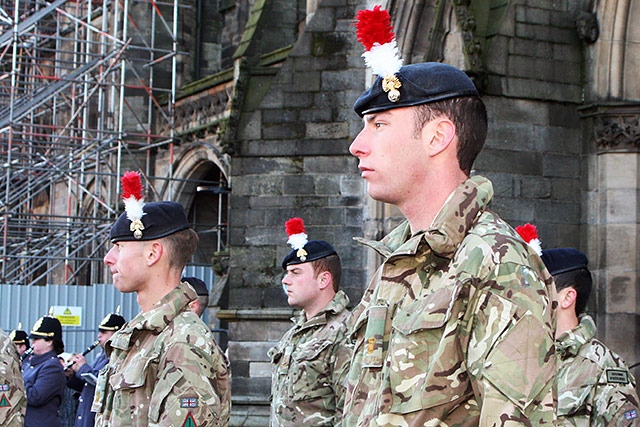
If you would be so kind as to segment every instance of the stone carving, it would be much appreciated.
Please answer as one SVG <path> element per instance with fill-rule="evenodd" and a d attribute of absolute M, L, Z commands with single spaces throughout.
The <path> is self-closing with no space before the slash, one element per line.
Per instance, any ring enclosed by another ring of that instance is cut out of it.
<path fill-rule="evenodd" d="M 593 120 L 593 126 L 595 142 L 599 150 L 624 151 L 636 151 L 640 149 L 640 113 L 620 113 L 612 115 L 607 114 L 595 116 Z"/>
<path fill-rule="evenodd" d="M 579 39 L 589 44 L 594 43 L 598 39 L 599 35 L 599 28 L 597 18 L 594 13 L 587 12 L 583 11 L 577 11 L 575 19 L 576 29 Z"/>

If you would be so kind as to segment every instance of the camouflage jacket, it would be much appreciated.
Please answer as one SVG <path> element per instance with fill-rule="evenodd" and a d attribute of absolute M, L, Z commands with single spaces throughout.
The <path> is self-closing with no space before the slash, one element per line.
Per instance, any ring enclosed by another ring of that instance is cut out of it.
<path fill-rule="evenodd" d="M 0 426 L 13 427 L 22 427 L 24 423 L 24 417 L 27 403 L 24 384 L 21 372 L 21 364 L 19 355 L 15 346 L 11 339 L 4 330 L 0 329 Z"/>
<path fill-rule="evenodd" d="M 268 352 L 274 366 L 272 380 L 271 426 L 276 427 L 322 426 L 333 426 L 340 425 L 344 398 L 344 384 L 351 354 L 350 347 L 346 345 L 347 321 L 350 314 L 347 307 L 349 300 L 344 291 L 339 291 L 331 302 L 315 316 L 307 321 L 303 310 L 295 320 L 295 324 L 283 337 L 276 347 Z"/>
<path fill-rule="evenodd" d="M 524 243 L 513 229 L 486 208 L 494 192 L 488 179 L 477 176 L 466 180 L 453 192 L 439 212 L 430 229 L 411 235 L 408 222 L 401 224 L 380 242 L 369 242 L 385 259 L 352 315 L 351 337 L 354 341 L 354 352 L 349 374 L 344 413 L 344 426 L 457 426 L 551 425 L 555 423 L 555 381 L 554 332 L 556 305 L 553 281 L 539 257 Z"/>
<path fill-rule="evenodd" d="M 106 427 L 131 426 L 226 426 L 230 415 L 230 379 L 227 360 L 215 342 L 209 329 L 196 314 L 189 310 L 188 303 L 196 298 L 196 292 L 184 281 L 160 301 L 150 311 L 140 313 L 113 336 L 105 345 L 105 353 L 109 358 L 109 362 L 101 371 L 97 382 L 92 411 L 97 412 L 95 425 Z"/>
<path fill-rule="evenodd" d="M 556 343 L 558 358 L 558 425 L 582 427 L 609 426 L 640 426 L 640 412 L 638 396 L 635 390 L 635 381 L 624 362 L 620 357 L 595 338 L 597 328 L 589 315 L 581 315 L 579 326 L 560 335 Z"/>

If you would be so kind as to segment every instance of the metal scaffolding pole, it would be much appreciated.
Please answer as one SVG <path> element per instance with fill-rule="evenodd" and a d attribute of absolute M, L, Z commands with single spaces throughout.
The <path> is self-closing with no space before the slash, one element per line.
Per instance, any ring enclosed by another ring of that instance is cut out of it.
<path fill-rule="evenodd" d="M 119 213 L 119 178 L 123 167 L 140 169 L 150 180 L 146 183 L 155 194 L 154 184 L 173 177 L 172 169 L 167 177 L 150 177 L 149 152 L 161 146 L 170 148 L 174 138 L 173 115 L 176 96 L 178 1 L 160 5 L 154 0 L 123 1 L 101 0 L 0 0 L 0 160 L 3 170 L 0 176 L 0 204 L 2 247 L 0 255 L 0 282 L 25 285 L 70 284 L 86 285 L 104 282 L 108 273 L 101 261 L 107 249 L 109 228 Z M 156 132 L 154 124 L 161 117 L 163 133 Z M 157 69 L 162 69 L 163 80 L 157 79 Z"/>

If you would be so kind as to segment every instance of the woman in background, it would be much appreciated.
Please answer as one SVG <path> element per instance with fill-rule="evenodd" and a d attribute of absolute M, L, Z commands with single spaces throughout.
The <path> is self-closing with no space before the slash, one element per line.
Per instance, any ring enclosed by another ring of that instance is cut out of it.
<path fill-rule="evenodd" d="M 27 398 L 27 406 L 24 427 L 60 427 L 60 421 L 58 411 L 64 396 L 66 384 L 66 377 L 62 366 L 58 359 L 58 355 L 64 351 L 64 344 L 62 338 L 62 328 L 58 319 L 51 316 L 42 316 L 34 325 L 30 334 L 31 344 L 33 351 L 32 355 L 23 362 L 22 372 Z"/>

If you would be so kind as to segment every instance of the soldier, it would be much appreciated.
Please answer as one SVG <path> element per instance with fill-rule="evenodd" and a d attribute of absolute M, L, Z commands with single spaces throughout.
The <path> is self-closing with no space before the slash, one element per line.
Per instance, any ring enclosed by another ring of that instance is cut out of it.
<path fill-rule="evenodd" d="M 208 290 L 204 281 L 198 278 L 194 277 L 183 277 L 181 281 L 189 283 L 193 287 L 197 294 L 197 298 L 190 303 L 189 305 L 192 311 L 193 311 L 199 316 L 201 317 L 208 305 L 209 299 L 209 294 Z"/>
<path fill-rule="evenodd" d="M 34 325 L 30 333 L 31 345 L 34 353 L 23 361 L 22 373 L 27 399 L 27 406 L 25 418 L 25 427 L 60 427 L 60 421 L 58 410 L 64 398 L 66 383 L 64 371 L 58 359 L 58 355 L 64 352 L 64 345 L 62 335 L 62 327 L 60 321 L 49 314 L 40 318 Z"/>
<path fill-rule="evenodd" d="M 144 203 L 140 174 L 129 171 L 122 179 L 125 210 L 111 229 L 110 236 L 113 246 L 103 260 L 112 272 L 114 286 L 122 292 L 136 292 L 141 312 L 112 336 L 105 346 L 105 353 L 110 359 L 109 364 L 102 370 L 98 379 L 92 411 L 97 412 L 95 425 L 104 427 L 161 425 L 166 426 L 226 426 L 230 415 L 230 389 L 227 360 L 215 342 L 209 329 L 195 313 L 189 309 L 189 303 L 198 297 L 192 287 L 180 280 L 182 271 L 197 248 L 198 236 L 189 223 L 184 208 L 178 203 L 167 201 Z"/>
<path fill-rule="evenodd" d="M 22 327 L 20 322 L 16 330 L 11 331 L 10 336 L 11 339 L 15 345 L 19 354 L 20 358 L 23 358 L 23 355 L 30 349 L 30 345 L 28 335 L 25 331 L 21 329 Z"/>
<path fill-rule="evenodd" d="M 487 113 L 475 85 L 463 71 L 443 63 L 423 63 L 401 66 L 388 13 L 379 7 L 358 13 L 357 37 L 366 44 L 365 58 L 378 76 L 371 87 L 358 98 L 353 108 L 364 120 L 364 128 L 350 145 L 350 152 L 359 159 L 359 168 L 372 198 L 395 205 L 407 219 L 379 242 L 363 242 L 382 255 L 382 263 L 353 313 L 354 355 L 350 367 L 343 426 L 458 426 L 551 425 L 555 424 L 554 393 L 555 360 L 554 353 L 555 293 L 553 282 L 542 262 L 507 223 L 488 208 L 493 192 L 491 181 L 481 176 L 470 176 L 473 162 L 483 146 L 487 132 Z M 386 29 L 390 33 L 378 38 L 362 33 L 368 29 Z"/>
<path fill-rule="evenodd" d="M 559 304 L 556 337 L 556 346 L 559 363 L 557 378 L 558 386 L 558 426 L 640 426 L 640 403 L 635 388 L 635 381 L 624 361 L 604 344 L 595 338 L 597 330 L 594 321 L 585 311 L 592 287 L 592 278 L 587 266 L 588 260 L 585 254 L 572 248 L 557 248 L 542 251 L 542 259 L 553 277 L 557 288 Z"/>
<path fill-rule="evenodd" d="M 339 287 L 341 276 L 341 263 L 338 254 L 328 242 L 320 240 L 307 241 L 302 218 L 291 218 L 286 224 L 289 242 L 293 248 L 282 262 L 282 268 L 287 272 L 282 281 L 290 305 L 302 309 L 297 318 L 292 319 L 295 323 L 275 347 L 268 352 L 273 365 L 271 415 L 270 426 L 275 427 L 318 426 L 341 426 L 341 414 L 344 402 L 344 382 L 349 364 L 351 349 L 347 343 L 348 297 Z"/>
<path fill-rule="evenodd" d="M 66 369 L 73 374 L 67 380 L 67 386 L 72 389 L 81 392 L 79 399 L 79 403 L 75 417 L 75 427 L 93 427 L 95 423 L 95 413 L 91 412 L 95 391 L 96 380 L 101 370 L 107 364 L 109 360 L 103 350 L 99 355 L 97 355 L 91 364 L 87 364 L 85 355 L 77 354 L 72 357 L 70 366 Z M 123 316 L 119 314 L 117 309 L 116 312 L 108 314 L 98 325 L 98 330 L 97 341 L 85 353 L 97 345 L 104 349 L 106 343 L 126 322 Z"/>
<path fill-rule="evenodd" d="M 21 373 L 21 364 L 18 352 L 11 339 L 4 330 L 0 329 L 0 425 L 8 427 L 22 427 L 24 424 L 24 419 L 27 401 L 26 400 L 24 384 Z"/>

